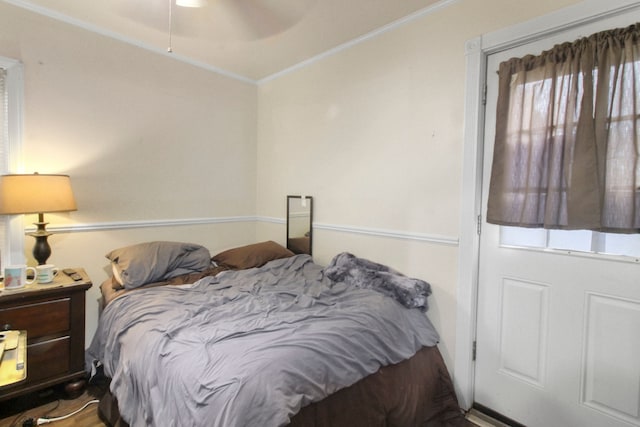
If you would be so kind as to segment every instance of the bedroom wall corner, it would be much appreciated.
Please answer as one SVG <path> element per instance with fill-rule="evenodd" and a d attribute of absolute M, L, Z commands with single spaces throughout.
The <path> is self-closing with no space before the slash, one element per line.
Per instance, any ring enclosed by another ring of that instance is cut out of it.
<path fill-rule="evenodd" d="M 108 250 L 142 241 L 160 240 L 187 241 L 206 245 L 212 252 L 255 241 L 257 88 L 254 84 L 229 78 L 70 24 L 17 7 L 0 1 L 0 54 L 23 62 L 25 83 L 24 136 L 21 172 L 62 173 L 70 175 L 78 207 L 78 211 L 65 214 L 45 214 L 49 230 L 70 229 L 49 238 L 53 251 L 49 261 L 61 267 L 85 267 L 95 285 L 87 295 L 86 346 L 97 326 L 99 286 L 108 276 L 104 255 Z M 34 243 L 32 236 L 25 236 L 25 251 L 29 264 L 35 263 L 30 253 Z M 28 228 L 35 218 L 28 215 L 23 222 Z"/>

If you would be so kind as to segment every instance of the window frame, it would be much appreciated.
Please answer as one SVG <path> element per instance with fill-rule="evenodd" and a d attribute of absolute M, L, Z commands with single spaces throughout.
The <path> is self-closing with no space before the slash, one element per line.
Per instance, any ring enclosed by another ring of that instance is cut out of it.
<path fill-rule="evenodd" d="M 6 108 L 6 116 L 4 126 L 6 126 L 5 137 L 0 138 L 0 144 L 2 144 L 2 162 L 0 162 L 1 174 L 22 172 L 23 162 L 22 156 L 24 111 L 24 65 L 18 60 L 0 56 L 0 67 L 6 71 L 5 80 L 5 94 L 0 98 L 3 102 L 2 108 Z M 23 220 L 23 215 L 12 215 L 1 218 L 0 227 L 4 228 L 3 238 L 0 244 L 2 266 L 6 265 L 25 262 L 24 250 L 25 238 Z"/>

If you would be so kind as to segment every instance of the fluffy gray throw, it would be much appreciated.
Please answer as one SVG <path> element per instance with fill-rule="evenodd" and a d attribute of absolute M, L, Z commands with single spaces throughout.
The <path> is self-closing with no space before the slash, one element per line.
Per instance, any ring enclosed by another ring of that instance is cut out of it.
<path fill-rule="evenodd" d="M 357 257 L 347 252 L 343 252 L 335 256 L 328 266 L 322 270 L 324 275 L 333 281 L 346 283 L 361 288 L 369 288 L 395 299 L 408 308 L 418 308 L 425 312 L 428 308 L 427 298 L 431 293 L 430 284 L 422 280 L 408 277 L 390 267 Z"/>

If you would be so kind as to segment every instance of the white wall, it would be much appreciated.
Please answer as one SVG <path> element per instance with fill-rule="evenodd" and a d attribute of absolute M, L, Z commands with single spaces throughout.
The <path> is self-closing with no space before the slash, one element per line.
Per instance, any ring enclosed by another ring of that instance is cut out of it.
<path fill-rule="evenodd" d="M 465 71 L 464 41 L 555 10 L 578 0 L 461 0 L 457 3 L 258 86 L 230 79 L 0 2 L 0 55 L 21 60 L 25 65 L 25 110 L 24 171 L 70 173 L 79 205 L 78 212 L 46 216 L 51 225 L 104 224 L 171 219 L 214 218 L 259 215 L 276 221 L 259 223 L 243 222 L 115 230 L 80 231 L 54 235 L 50 239 L 53 249 L 52 262 L 61 266 L 85 266 L 95 283 L 87 298 L 87 338 L 96 330 L 98 283 L 107 278 L 105 253 L 112 248 L 144 240 L 180 240 L 201 243 L 214 252 L 231 246 L 269 238 L 283 242 L 287 193 L 314 196 L 314 258 L 325 264 L 338 252 L 350 251 L 430 282 L 434 288 L 429 315 L 442 335 L 441 349 L 450 368 L 454 359 L 457 268 L 459 235 Z M 26 249 L 32 248 L 33 238 L 26 237 Z"/>
<path fill-rule="evenodd" d="M 49 238 L 53 252 L 49 261 L 60 266 L 85 267 L 94 283 L 87 297 L 87 345 L 95 330 L 98 314 L 99 284 L 107 278 L 105 253 L 114 248 L 145 240 L 179 240 L 203 244 L 213 253 L 229 247 L 255 241 L 255 224 L 244 222 L 112 230 L 123 223 L 180 220 L 230 218 L 256 215 L 256 85 L 235 80 L 57 21 L 0 2 L 0 55 L 20 60 L 24 65 L 25 94 L 23 172 L 60 173 L 70 174 L 79 210 L 66 214 L 45 214 L 50 227 L 86 225 L 88 231 L 55 234 Z M 25 245 L 30 265 L 35 263 L 30 254 L 35 239 L 27 235 Z M 36 219 L 28 216 L 24 222 L 27 227 Z"/>
<path fill-rule="evenodd" d="M 305 194 L 314 196 L 314 258 L 325 264 L 337 253 L 346 251 L 387 264 L 407 274 L 430 282 L 434 288 L 429 315 L 442 336 L 440 348 L 448 365 L 452 368 L 455 351 L 457 270 L 459 261 L 458 248 L 462 180 L 465 65 L 465 42 L 479 35 L 545 14 L 576 1 L 462 0 L 330 56 L 325 57 L 308 66 L 263 83 L 259 87 L 258 132 L 258 213 L 265 216 L 277 216 L 286 194 Z M 260 236 L 269 236 L 276 228 L 271 225 L 257 229 Z"/>

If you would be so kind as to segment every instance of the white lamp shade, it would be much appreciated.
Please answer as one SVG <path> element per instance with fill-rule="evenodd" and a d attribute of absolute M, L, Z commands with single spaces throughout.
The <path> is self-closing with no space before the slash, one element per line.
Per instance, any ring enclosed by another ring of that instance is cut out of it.
<path fill-rule="evenodd" d="M 72 190 L 69 175 L 36 174 L 13 174 L 0 176 L 0 214 L 24 214 L 57 212 L 76 211 L 77 207 Z"/>

